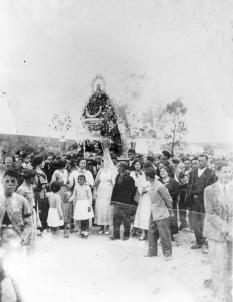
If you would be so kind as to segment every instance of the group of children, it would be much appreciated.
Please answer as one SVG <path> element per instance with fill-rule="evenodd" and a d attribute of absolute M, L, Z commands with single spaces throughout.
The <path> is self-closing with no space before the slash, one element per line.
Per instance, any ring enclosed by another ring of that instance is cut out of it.
<path fill-rule="evenodd" d="M 88 239 L 89 223 L 89 219 L 94 218 L 94 213 L 92 207 L 92 193 L 89 185 L 86 184 L 86 178 L 84 174 L 80 174 L 78 177 L 78 182 L 75 184 L 72 195 L 67 189 L 66 186 L 61 184 L 58 182 L 51 182 L 51 192 L 46 193 L 49 203 L 49 209 L 48 214 L 47 223 L 50 229 L 53 233 L 57 233 L 60 227 L 64 225 L 64 231 L 65 237 L 69 237 L 69 233 L 70 223 L 73 217 L 75 228 L 77 230 L 79 224 L 80 228 L 81 238 Z"/>

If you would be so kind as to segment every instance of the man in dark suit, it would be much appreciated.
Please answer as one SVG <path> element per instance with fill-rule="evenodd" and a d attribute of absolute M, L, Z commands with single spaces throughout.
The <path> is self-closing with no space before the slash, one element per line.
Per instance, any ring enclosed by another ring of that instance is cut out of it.
<path fill-rule="evenodd" d="M 204 191 L 206 187 L 214 183 L 216 179 L 215 175 L 213 170 L 209 169 L 207 166 L 208 157 L 205 155 L 199 155 L 198 159 L 199 167 L 191 171 L 189 178 L 188 201 L 189 214 L 189 218 L 192 229 L 193 228 L 196 240 L 196 244 L 191 246 L 192 249 L 197 249 L 202 247 L 205 242 L 205 238 L 203 236 L 203 229 L 205 216 L 204 197 Z"/>

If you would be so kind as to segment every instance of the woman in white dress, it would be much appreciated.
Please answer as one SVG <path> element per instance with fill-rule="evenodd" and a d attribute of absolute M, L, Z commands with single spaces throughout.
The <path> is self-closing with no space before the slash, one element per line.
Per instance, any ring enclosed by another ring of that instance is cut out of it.
<path fill-rule="evenodd" d="M 145 175 L 142 168 L 142 164 L 139 160 L 135 160 L 132 165 L 135 170 L 131 171 L 130 175 L 135 181 L 135 185 L 137 186 L 137 190 L 139 198 L 138 205 L 135 217 L 134 224 L 134 228 L 138 228 L 142 230 L 142 232 L 141 236 L 138 240 L 145 240 L 146 238 L 146 234 L 148 230 L 149 226 L 149 221 L 151 212 L 150 205 L 150 197 L 149 192 L 150 188 L 150 184 L 146 179 Z"/>
<path fill-rule="evenodd" d="M 81 160 L 80 158 L 78 165 L 78 169 L 72 171 L 69 177 L 69 187 L 73 189 L 74 187 L 78 182 L 78 176 L 81 175 L 85 175 L 86 180 L 86 184 L 90 186 L 90 188 L 93 188 L 94 183 L 94 179 L 92 174 L 91 171 L 87 170 L 86 167 L 86 161 L 83 157 Z"/>
<path fill-rule="evenodd" d="M 112 208 L 110 204 L 113 187 L 114 186 L 117 173 L 117 170 L 113 163 L 108 149 L 105 149 L 103 157 L 102 166 L 99 171 L 96 178 L 95 185 L 95 224 L 101 226 L 100 234 L 106 233 L 104 234 L 109 236 L 109 227 L 112 223 Z"/>

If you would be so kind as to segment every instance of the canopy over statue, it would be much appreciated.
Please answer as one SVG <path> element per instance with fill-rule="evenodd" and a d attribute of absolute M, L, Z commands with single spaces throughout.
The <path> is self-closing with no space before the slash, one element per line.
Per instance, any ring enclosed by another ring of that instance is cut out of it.
<path fill-rule="evenodd" d="M 119 155 L 125 152 L 127 148 L 127 144 L 126 142 L 129 137 L 129 127 L 126 120 L 123 118 L 122 114 L 117 106 L 113 104 L 113 102 L 110 98 L 105 91 L 105 83 L 104 79 L 101 75 L 97 75 L 92 82 L 92 95 L 89 100 L 83 111 L 82 118 L 84 126 L 94 137 L 105 138 L 111 140 L 111 150 L 113 150 Z"/>

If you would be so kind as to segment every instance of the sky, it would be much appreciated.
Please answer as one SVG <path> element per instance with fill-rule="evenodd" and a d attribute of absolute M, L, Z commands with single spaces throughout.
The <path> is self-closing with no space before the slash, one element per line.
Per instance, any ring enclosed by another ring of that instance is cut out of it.
<path fill-rule="evenodd" d="M 180 97 L 187 108 L 186 121 L 188 128 L 187 140 L 191 142 L 233 142 L 233 1 L 203 0 L 187 1 L 183 0 L 22 0 L 0 0 L 0 100 L 1 104 L 0 117 L 0 132 L 34 135 L 55 136 L 49 125 L 52 115 L 68 109 L 71 113 L 73 125 L 69 135 L 76 137 L 81 112 L 92 92 L 91 83 L 96 74 L 101 74 L 106 80 L 106 91 L 116 104 L 125 103 L 132 105 L 140 112 L 153 106 L 160 108 Z"/>

